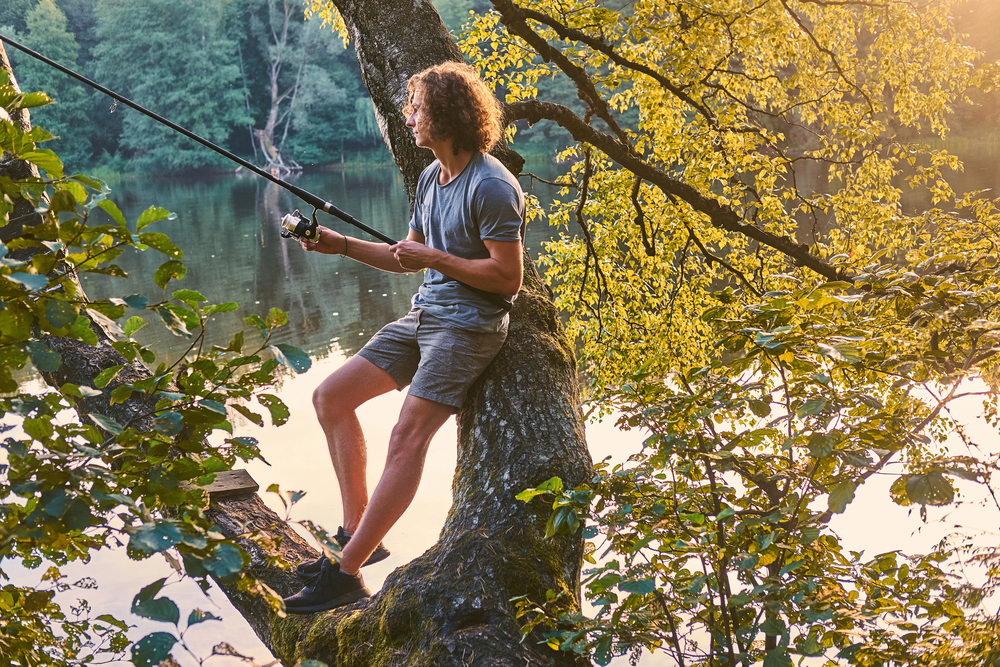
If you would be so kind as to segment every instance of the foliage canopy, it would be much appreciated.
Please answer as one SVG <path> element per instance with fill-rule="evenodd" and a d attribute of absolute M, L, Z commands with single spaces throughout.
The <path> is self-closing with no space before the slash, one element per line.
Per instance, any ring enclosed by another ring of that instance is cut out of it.
<path fill-rule="evenodd" d="M 260 457 L 254 438 L 234 437 L 230 411 L 261 425 L 265 415 L 280 426 L 290 414 L 282 400 L 267 391 L 282 366 L 303 373 L 312 362 L 298 347 L 270 342 L 273 330 L 285 324 L 287 316 L 276 308 L 265 318 L 255 315 L 244 318 L 250 332 L 238 331 L 227 347 L 204 345 L 209 321 L 237 310 L 237 303 L 209 304 L 195 289 L 167 289 L 186 274 L 182 252 L 154 224 L 173 215 L 153 205 L 129 223 L 109 196 L 111 190 L 101 181 L 82 175 L 66 175 L 57 154 L 40 146 L 53 136 L 38 126 L 26 131 L 17 120 L 23 112 L 52 103 L 46 93 L 18 93 L 0 69 L 0 142 L 7 176 L 0 177 L 0 212 L 5 242 L 0 242 L 0 411 L 0 578 L 10 580 L 3 566 L 14 560 L 32 569 L 51 562 L 37 586 L 8 583 L 0 587 L 0 656 L 7 665 L 77 665 L 121 656 L 130 645 L 125 622 L 107 614 L 96 614 L 84 600 L 68 614 L 52 599 L 58 591 L 93 588 L 93 581 L 67 582 L 59 567 L 74 561 L 87 561 L 97 549 L 123 544 L 133 560 L 162 554 L 173 569 L 171 576 L 151 583 L 134 596 L 131 612 L 168 625 L 169 631 L 153 632 L 130 646 L 134 665 L 155 665 L 166 657 L 190 627 L 217 617 L 192 609 L 185 622 L 164 588 L 178 578 L 192 577 L 207 591 L 210 577 L 267 596 L 276 610 L 281 598 L 243 571 L 249 557 L 206 518 L 207 494 L 200 488 L 236 463 Z M 115 260 L 128 249 L 165 255 L 153 278 L 160 293 L 91 300 L 82 292 L 78 277 L 89 273 L 128 278 Z M 148 323 L 144 317 L 155 317 L 190 344 L 178 359 L 162 359 L 133 335 Z M 99 362 L 105 366 L 95 377 L 59 382 L 81 366 L 86 370 Z M 42 171 L 20 169 L 18 161 Z"/>
<path fill-rule="evenodd" d="M 522 497 L 553 496 L 552 533 L 582 531 L 608 548 L 584 570 L 585 593 L 597 610 L 592 619 L 581 615 L 566 592 L 519 604 L 530 627 L 547 623 L 553 648 L 586 653 L 604 665 L 615 655 L 666 650 L 678 664 L 787 664 L 804 655 L 865 665 L 958 663 L 989 664 L 996 617 L 978 607 L 997 587 L 997 551 L 975 545 L 956 550 L 950 540 L 924 556 L 896 551 L 873 558 L 846 552 L 829 525 L 832 516 L 847 511 L 859 487 L 877 475 L 893 474 L 892 500 L 921 507 L 953 504 L 957 479 L 989 486 L 997 462 L 995 449 L 968 439 L 948 410 L 958 395 L 982 395 L 985 418 L 996 428 L 996 379 L 999 203 L 986 192 L 955 193 L 948 178 L 962 163 L 941 147 L 951 113 L 975 91 L 997 88 L 1000 64 L 982 62 L 951 24 L 954 3 L 695 0 L 682 2 L 639 1 L 618 9 L 603 3 L 493 0 L 494 11 L 471 21 L 461 45 L 507 100 L 507 119 L 560 124 L 579 142 L 562 155 L 574 162 L 550 218 L 568 230 L 540 259 L 582 348 L 594 408 L 620 413 L 622 426 L 645 428 L 651 436 L 627 464 L 603 468 L 590 486 L 563 490 L 557 480 Z M 539 83 L 550 76 L 570 81 L 586 107 L 582 113 L 539 98 Z M 945 439 L 957 428 L 961 453 L 950 452 Z M 960 564 L 978 563 L 977 574 L 966 577 Z"/>

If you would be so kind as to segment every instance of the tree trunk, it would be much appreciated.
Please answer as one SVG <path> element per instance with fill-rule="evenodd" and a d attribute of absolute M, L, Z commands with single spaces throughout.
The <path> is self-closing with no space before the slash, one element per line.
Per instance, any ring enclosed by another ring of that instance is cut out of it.
<path fill-rule="evenodd" d="M 583 543 L 581 535 L 543 539 L 550 506 L 539 500 L 526 504 L 515 499 L 517 492 L 559 475 L 569 487 L 588 481 L 594 472 L 585 443 L 573 349 L 563 332 L 546 286 L 526 257 L 525 284 L 514 306 L 507 343 L 474 387 L 459 417 L 459 455 L 453 486 L 453 505 L 438 543 L 419 558 L 393 572 L 373 598 L 322 614 L 279 617 L 261 597 L 222 586 L 231 600 L 274 654 L 288 666 L 304 659 L 319 659 L 331 665 L 567 665 L 588 664 L 572 654 L 553 651 L 533 636 L 523 641 L 510 599 L 523 594 L 542 601 L 548 589 L 565 590 L 578 602 Z M 352 35 L 365 80 L 377 110 L 383 134 L 405 178 L 412 205 L 417 176 L 431 158 L 430 152 L 416 147 L 401 115 L 409 77 L 427 66 L 462 56 L 430 3 L 398 0 L 362 0 L 338 3 Z M 215 502 L 209 514 L 231 538 L 252 527 L 277 538 L 268 552 L 291 564 L 317 555 L 281 519 L 255 497 Z M 261 546 L 241 540 L 251 559 L 251 573 L 284 596 L 302 586 L 292 575 L 268 566 Z M 95 376 L 102 368 L 124 362 L 119 359 L 98 359 L 102 348 L 80 349 L 81 363 L 66 364 L 47 381 L 60 385 L 71 367 L 77 384 L 92 384 L 78 374 Z M 510 151 L 501 147 L 500 157 L 517 173 L 523 161 Z"/>

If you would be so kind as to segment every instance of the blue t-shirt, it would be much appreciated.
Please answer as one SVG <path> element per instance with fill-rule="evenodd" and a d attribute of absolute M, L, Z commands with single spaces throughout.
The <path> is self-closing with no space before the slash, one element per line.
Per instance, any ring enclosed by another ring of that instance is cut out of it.
<path fill-rule="evenodd" d="M 516 178 L 493 156 L 476 152 L 461 173 L 446 185 L 439 185 L 440 163 L 436 160 L 423 171 L 418 181 L 415 207 L 410 227 L 423 235 L 427 246 L 466 259 L 487 259 L 490 254 L 483 241 L 517 242 L 523 239 L 525 223 L 525 198 Z M 497 304 L 454 281 L 434 269 L 426 269 L 423 283 L 413 299 L 413 305 L 461 329 L 486 332 L 499 331 L 507 326 L 507 312 Z"/>

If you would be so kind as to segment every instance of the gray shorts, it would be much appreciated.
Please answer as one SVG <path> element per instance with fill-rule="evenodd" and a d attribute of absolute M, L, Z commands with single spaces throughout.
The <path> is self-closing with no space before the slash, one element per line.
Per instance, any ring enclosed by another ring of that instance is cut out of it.
<path fill-rule="evenodd" d="M 415 307 L 403 318 L 385 326 L 370 340 L 358 354 L 390 374 L 400 390 L 410 384 L 409 394 L 448 405 L 458 410 L 463 404 L 470 387 L 498 353 L 505 340 L 507 332 L 476 332 L 459 329 Z"/>

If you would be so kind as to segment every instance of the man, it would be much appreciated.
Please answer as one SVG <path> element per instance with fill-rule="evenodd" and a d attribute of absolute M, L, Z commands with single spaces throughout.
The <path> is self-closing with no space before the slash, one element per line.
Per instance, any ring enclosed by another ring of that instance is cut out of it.
<path fill-rule="evenodd" d="M 437 159 L 421 173 L 408 238 L 392 246 L 349 238 L 323 227 L 316 243 L 300 240 L 304 250 L 343 255 L 389 272 L 427 271 L 409 314 L 379 331 L 360 352 L 319 385 L 312 400 L 326 437 L 343 498 L 344 522 L 336 537 L 343 548 L 340 564 L 323 559 L 299 565 L 299 574 L 311 576 L 303 590 L 284 601 L 291 613 L 311 613 L 345 605 L 370 595 L 358 569 L 390 555 L 380 542 L 409 505 L 418 486 L 429 441 L 446 420 L 461 407 L 470 387 L 498 352 L 506 338 L 509 304 L 522 285 L 522 245 L 525 209 L 524 196 L 515 178 L 488 151 L 502 135 L 501 112 L 498 102 L 469 66 L 447 62 L 414 75 L 408 84 L 407 122 L 418 146 L 429 148 Z M 385 469 L 369 500 L 366 484 L 366 447 L 355 409 L 370 398 L 411 385 L 391 435 Z"/>

